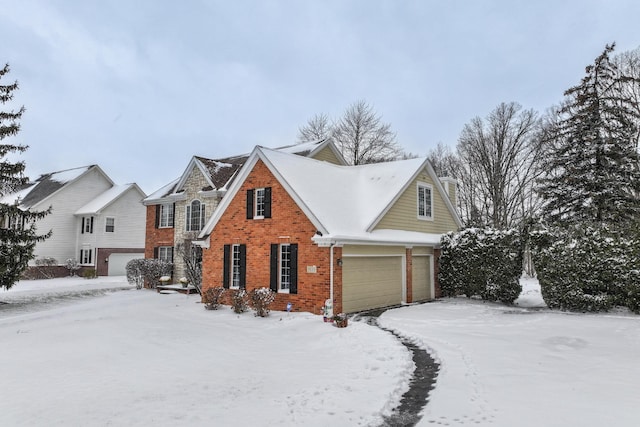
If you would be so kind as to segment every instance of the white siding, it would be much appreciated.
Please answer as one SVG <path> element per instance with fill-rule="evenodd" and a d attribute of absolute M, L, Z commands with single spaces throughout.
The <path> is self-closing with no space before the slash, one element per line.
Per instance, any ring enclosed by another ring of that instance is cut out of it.
<path fill-rule="evenodd" d="M 64 187 L 52 196 L 39 204 L 33 206 L 32 211 L 44 210 L 51 206 L 53 211 L 37 223 L 38 233 L 45 233 L 52 229 L 53 234 L 50 238 L 37 244 L 34 252 L 37 257 L 54 257 L 60 264 L 64 264 L 66 259 L 79 257 L 77 240 L 80 232 L 80 219 L 74 216 L 75 211 L 112 186 L 102 173 L 93 168 L 76 181 Z"/>
<path fill-rule="evenodd" d="M 94 220 L 94 231 L 95 247 L 100 248 L 144 248 L 145 244 L 146 207 L 141 202 L 144 196 L 133 188 L 130 189 L 102 211 Z M 115 225 L 114 232 L 107 233 L 105 230 L 106 220 L 107 216 L 115 219 Z M 81 241 L 88 236 L 86 233 L 81 235 Z"/>

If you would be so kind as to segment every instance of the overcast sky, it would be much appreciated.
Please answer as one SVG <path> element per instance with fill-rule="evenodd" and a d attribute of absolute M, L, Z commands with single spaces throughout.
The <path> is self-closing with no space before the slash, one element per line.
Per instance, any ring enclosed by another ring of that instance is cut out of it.
<path fill-rule="evenodd" d="M 460 0 L 421 1 L 341 0 L 330 1 L 60 0 L 0 0 L 0 63 L 9 62 L 12 71 L 1 83 L 18 80 L 21 89 L 15 93 L 15 105 L 27 107 L 19 136 L 11 140 L 31 146 L 23 156 L 31 179 L 42 173 L 98 163 L 117 184 L 136 182 L 149 194 L 180 175 L 193 155 L 215 158 L 252 151 L 255 145 L 274 147 L 295 143 L 298 128 L 317 112 L 337 118 L 351 103 L 364 98 L 391 124 L 403 149 L 423 156 L 440 141 L 454 147 L 463 125 L 476 116 L 484 117 L 501 102 L 513 101 L 542 112 L 561 100 L 564 90 L 580 82 L 585 69 L 609 42 L 617 42 L 616 53 L 640 47 L 639 0 L 502 1 Z"/>

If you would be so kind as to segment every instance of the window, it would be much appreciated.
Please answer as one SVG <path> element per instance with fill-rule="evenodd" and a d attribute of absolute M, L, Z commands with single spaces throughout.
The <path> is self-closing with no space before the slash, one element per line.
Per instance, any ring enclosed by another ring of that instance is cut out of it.
<path fill-rule="evenodd" d="M 246 213 L 247 219 L 256 219 L 271 218 L 271 187 L 266 187 L 264 188 L 259 188 L 247 190 L 246 207 Z"/>
<path fill-rule="evenodd" d="M 199 200 L 195 200 L 191 202 L 191 204 L 186 206 L 186 231 L 200 231 L 204 227 L 205 213 L 205 205 L 198 201 Z"/>
<path fill-rule="evenodd" d="M 229 288 L 238 289 L 246 287 L 246 245 L 242 244 L 234 244 L 232 245 L 224 245 L 223 268 L 223 288 Z"/>
<path fill-rule="evenodd" d="M 169 228 L 174 227 L 174 217 L 175 205 L 172 203 L 166 203 L 168 204 L 157 205 L 156 216 L 156 228 Z"/>
<path fill-rule="evenodd" d="M 255 189 L 255 213 L 254 218 L 264 218 L 265 189 L 263 188 L 258 188 L 260 189 Z"/>
<path fill-rule="evenodd" d="M 232 273 L 231 288 L 236 288 L 237 290 L 240 286 L 240 245 L 234 244 L 232 247 L 232 257 L 231 264 Z"/>
<path fill-rule="evenodd" d="M 173 247 L 169 246 L 162 246 L 156 248 L 154 256 L 155 258 L 169 263 L 173 262 Z"/>
<path fill-rule="evenodd" d="M 285 243 L 283 244 L 271 244 L 270 274 L 270 288 L 274 291 L 284 293 L 288 293 L 297 294 L 297 263 L 298 244 L 293 244 Z"/>
<path fill-rule="evenodd" d="M 115 228 L 115 219 L 112 217 L 107 217 L 106 220 L 105 232 L 112 233 L 114 232 Z"/>
<path fill-rule="evenodd" d="M 89 217 L 82 217 L 81 233 L 93 233 L 93 229 L 94 217 L 93 216 Z"/>
<path fill-rule="evenodd" d="M 81 249 L 80 252 L 80 263 L 85 265 L 92 264 L 92 249 Z"/>
<path fill-rule="evenodd" d="M 280 264 L 279 262 L 280 270 L 280 278 L 279 291 L 285 292 L 289 292 L 291 280 L 291 246 L 288 244 L 281 244 L 280 247 Z"/>
<path fill-rule="evenodd" d="M 433 220 L 433 208 L 432 189 L 431 185 L 427 184 L 419 183 L 417 187 L 417 201 L 418 219 L 422 219 Z"/>

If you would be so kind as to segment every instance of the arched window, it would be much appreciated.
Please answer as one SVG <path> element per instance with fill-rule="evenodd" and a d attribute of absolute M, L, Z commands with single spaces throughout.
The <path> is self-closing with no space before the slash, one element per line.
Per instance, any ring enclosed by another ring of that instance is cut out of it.
<path fill-rule="evenodd" d="M 205 220 L 205 204 L 204 204 L 197 200 L 195 200 L 191 202 L 191 204 L 186 206 L 186 231 L 199 231 L 203 228 Z"/>

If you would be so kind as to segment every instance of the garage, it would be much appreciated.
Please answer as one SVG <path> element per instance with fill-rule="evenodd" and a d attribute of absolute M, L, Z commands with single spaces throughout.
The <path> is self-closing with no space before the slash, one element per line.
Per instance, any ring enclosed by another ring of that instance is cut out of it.
<path fill-rule="evenodd" d="M 126 275 L 126 264 L 131 260 L 135 259 L 144 258 L 144 253 L 112 253 L 108 259 L 108 276 L 119 276 Z"/>
<path fill-rule="evenodd" d="M 431 265 L 431 256 L 427 255 L 414 255 L 412 259 L 412 301 L 415 302 L 433 299 Z"/>
<path fill-rule="evenodd" d="M 388 306 L 402 303 L 404 298 L 404 258 L 400 256 L 352 256 L 343 258 L 342 278 L 343 286 L 342 293 L 343 311 L 349 313 L 368 309 Z"/>

